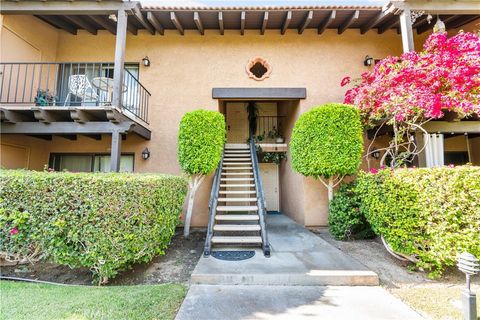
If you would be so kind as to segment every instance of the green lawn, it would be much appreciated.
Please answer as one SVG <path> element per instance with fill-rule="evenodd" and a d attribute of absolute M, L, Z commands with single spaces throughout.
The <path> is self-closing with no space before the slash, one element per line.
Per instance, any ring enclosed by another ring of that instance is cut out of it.
<path fill-rule="evenodd" d="M 173 319 L 187 291 L 185 285 L 175 284 L 105 287 L 61 286 L 41 284 L 0 281 L 0 319 L 14 320 L 19 319 L 37 320 L 46 319 L 67 319 L 72 320 L 95 319 L 113 319 L 117 320 L 124 319 L 143 319 L 147 320 L 156 319 Z"/>

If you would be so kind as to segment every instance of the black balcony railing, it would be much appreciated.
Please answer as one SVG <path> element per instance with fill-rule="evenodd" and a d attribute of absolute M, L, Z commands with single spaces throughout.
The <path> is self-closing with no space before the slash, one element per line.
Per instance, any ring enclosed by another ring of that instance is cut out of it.
<path fill-rule="evenodd" d="M 112 106 L 114 63 L 57 63 L 43 62 L 41 63 L 0 63 L 0 104 L 48 106 Z M 150 94 L 138 80 L 138 65 L 125 65 L 122 103 L 120 107 L 143 121 L 148 122 L 148 109 Z"/>

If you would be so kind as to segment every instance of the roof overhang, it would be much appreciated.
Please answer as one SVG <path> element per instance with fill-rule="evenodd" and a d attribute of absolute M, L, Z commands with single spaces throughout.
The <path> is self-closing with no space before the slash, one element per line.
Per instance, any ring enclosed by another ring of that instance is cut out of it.
<path fill-rule="evenodd" d="M 448 29 L 454 29 L 480 18 L 480 0 L 441 0 L 434 2 L 415 0 L 408 1 L 392 0 L 383 7 L 377 3 L 344 0 L 332 1 L 325 0 L 321 5 L 265 6 L 167 6 L 162 3 L 112 0 L 102 1 L 63 1 L 59 0 L 35 1 L 18 1 L 2 0 L 0 10 L 2 14 L 31 14 L 55 27 L 76 35 L 78 30 L 85 30 L 96 35 L 98 30 L 107 30 L 115 35 L 116 19 L 111 19 L 111 15 L 124 8 L 128 13 L 128 30 L 133 34 L 137 34 L 139 30 L 146 30 L 152 34 L 164 35 L 166 30 L 174 30 L 183 35 L 186 30 L 194 30 L 200 35 L 204 35 L 206 30 L 214 30 L 223 35 L 226 30 L 237 30 L 242 36 L 247 32 L 263 34 L 268 30 L 275 31 L 281 34 L 292 33 L 302 34 L 305 30 L 312 29 L 321 34 L 327 29 L 335 29 L 339 35 L 349 29 L 356 29 L 362 34 L 376 29 L 379 34 L 391 29 L 400 31 L 400 22 L 398 14 L 408 7 L 410 10 L 424 13 L 412 24 L 418 34 L 431 30 L 435 24 L 427 20 L 427 14 L 439 14 Z"/>
<path fill-rule="evenodd" d="M 297 100 L 306 98 L 306 88 L 212 88 L 212 99 L 229 100 Z"/>

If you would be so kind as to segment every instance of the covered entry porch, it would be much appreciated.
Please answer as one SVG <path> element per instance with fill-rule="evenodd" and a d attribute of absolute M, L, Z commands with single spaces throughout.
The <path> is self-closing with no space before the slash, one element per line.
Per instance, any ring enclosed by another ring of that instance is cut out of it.
<path fill-rule="evenodd" d="M 219 111 L 224 114 L 226 120 L 227 134 L 227 144 L 246 144 L 250 136 L 250 131 L 253 131 L 259 162 L 259 169 L 266 201 L 267 211 L 271 213 L 283 212 L 289 197 L 283 194 L 289 191 L 282 186 L 288 185 L 292 171 L 290 163 L 287 159 L 288 147 L 293 126 L 300 113 L 300 100 L 306 99 L 306 88 L 214 88 L 213 97 L 219 100 Z"/>

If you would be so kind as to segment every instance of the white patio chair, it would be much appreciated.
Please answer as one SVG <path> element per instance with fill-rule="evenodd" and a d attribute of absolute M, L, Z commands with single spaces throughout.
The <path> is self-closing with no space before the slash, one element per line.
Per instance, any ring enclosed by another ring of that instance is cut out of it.
<path fill-rule="evenodd" d="M 71 96 L 74 95 L 82 99 L 81 105 L 83 106 L 85 102 L 98 102 L 98 96 L 91 84 L 86 75 L 69 75 L 68 87 L 69 91 L 65 100 L 64 105 L 65 107 Z"/>

